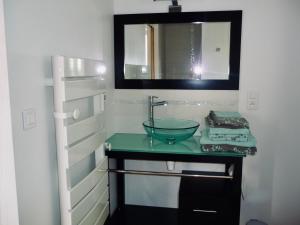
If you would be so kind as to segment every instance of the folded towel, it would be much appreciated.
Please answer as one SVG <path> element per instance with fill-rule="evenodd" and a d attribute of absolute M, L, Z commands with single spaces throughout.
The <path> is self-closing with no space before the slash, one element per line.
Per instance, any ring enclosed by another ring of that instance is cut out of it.
<path fill-rule="evenodd" d="M 222 144 L 214 145 L 216 144 L 204 144 L 206 145 L 202 145 L 202 151 L 207 152 L 232 152 L 244 154 L 251 155 L 253 155 L 257 152 L 257 148 L 255 147 L 245 147 L 232 145 Z"/>
<path fill-rule="evenodd" d="M 241 116 L 238 112 L 226 112 L 210 111 L 208 118 L 213 122 L 213 126 L 216 127 L 220 127 L 234 129 L 249 128 L 249 124 L 247 120 Z"/>
<path fill-rule="evenodd" d="M 210 111 L 213 112 L 216 117 L 230 117 L 228 118 L 235 117 L 242 117 L 240 113 L 238 112 L 221 111 L 220 111 Z"/>
<path fill-rule="evenodd" d="M 206 129 L 202 131 L 202 134 L 200 140 L 200 144 L 203 145 L 209 144 L 212 145 L 218 145 L 222 144 L 235 146 L 248 147 L 255 147 L 256 145 L 256 140 L 254 136 L 249 133 L 248 140 L 247 142 L 243 142 L 227 141 L 214 141 L 210 139 L 209 138 L 208 133 L 208 129 Z"/>
<path fill-rule="evenodd" d="M 248 134 L 213 134 L 213 133 L 211 134 L 208 130 L 208 135 L 209 139 L 210 139 L 214 141 L 231 141 L 240 142 L 244 142 L 248 141 Z"/>
<path fill-rule="evenodd" d="M 217 134 L 221 134 L 238 135 L 242 135 L 240 134 L 248 135 L 250 134 L 250 130 L 247 128 L 232 128 L 232 126 L 216 126 L 213 120 L 208 116 L 205 120 L 206 120 L 206 124 L 209 129 L 208 133 L 210 134 L 208 135 Z"/>

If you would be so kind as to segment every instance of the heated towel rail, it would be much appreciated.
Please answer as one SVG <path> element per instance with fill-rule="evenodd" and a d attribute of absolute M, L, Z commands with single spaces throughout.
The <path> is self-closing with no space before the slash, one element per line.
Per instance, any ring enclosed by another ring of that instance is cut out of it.
<path fill-rule="evenodd" d="M 103 225 L 109 213 L 109 197 L 107 165 L 107 159 L 104 154 L 103 146 L 106 137 L 104 121 L 105 82 L 104 71 L 104 65 L 101 61 L 95 60 L 76 58 L 71 58 L 60 56 L 56 56 L 52 58 L 53 64 L 54 95 L 55 111 L 54 115 L 56 127 L 57 150 L 58 160 L 61 217 L 62 225 Z M 74 184 L 72 181 L 71 171 L 74 166 L 79 167 L 78 165 L 88 157 L 95 161 L 95 168 L 79 181 Z"/>

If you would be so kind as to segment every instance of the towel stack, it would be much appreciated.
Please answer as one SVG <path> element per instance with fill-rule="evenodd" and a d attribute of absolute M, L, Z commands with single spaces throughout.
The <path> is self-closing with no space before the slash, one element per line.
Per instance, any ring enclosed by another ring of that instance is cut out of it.
<path fill-rule="evenodd" d="M 257 152 L 256 146 L 256 142 L 255 138 L 251 134 L 248 121 L 244 118 L 237 112 L 231 112 L 211 111 L 207 117 L 205 118 L 207 127 L 202 133 L 201 137 L 200 142 L 202 146 L 202 150 L 206 152 L 235 152 L 245 154 L 253 155 Z"/>

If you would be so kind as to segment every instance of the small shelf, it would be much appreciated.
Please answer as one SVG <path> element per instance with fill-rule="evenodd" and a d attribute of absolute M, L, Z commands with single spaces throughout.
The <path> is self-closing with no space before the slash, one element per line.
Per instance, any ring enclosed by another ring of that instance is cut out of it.
<path fill-rule="evenodd" d="M 143 206 L 130 205 L 126 205 L 122 210 L 117 210 L 107 221 L 105 225 L 179 225 L 178 220 L 178 209 L 170 208 L 153 207 Z"/>

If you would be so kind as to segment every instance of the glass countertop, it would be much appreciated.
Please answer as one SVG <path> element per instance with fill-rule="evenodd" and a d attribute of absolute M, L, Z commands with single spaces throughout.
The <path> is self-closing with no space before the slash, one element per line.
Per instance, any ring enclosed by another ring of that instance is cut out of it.
<path fill-rule="evenodd" d="M 166 144 L 158 140 L 154 139 L 150 137 L 146 134 L 120 133 L 116 133 L 106 140 L 107 143 L 111 144 L 111 151 L 133 152 L 148 153 L 176 154 L 196 155 L 203 156 L 224 156 L 239 157 L 243 157 L 247 155 L 239 153 L 231 152 L 203 152 L 201 149 L 200 140 L 200 136 L 194 136 L 184 141 L 175 144 L 169 145 L 171 144 Z"/>

